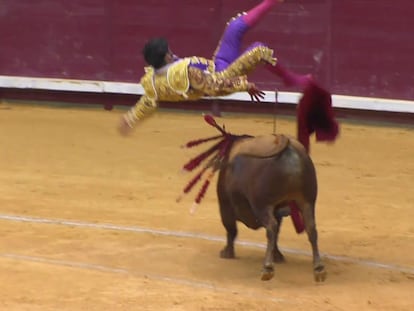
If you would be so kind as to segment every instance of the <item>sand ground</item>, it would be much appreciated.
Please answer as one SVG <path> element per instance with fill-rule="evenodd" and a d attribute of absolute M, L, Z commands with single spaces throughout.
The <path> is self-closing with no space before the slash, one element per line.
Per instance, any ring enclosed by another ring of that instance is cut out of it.
<path fill-rule="evenodd" d="M 333 145 L 311 143 L 311 154 L 317 168 L 319 187 L 317 214 L 320 250 L 324 255 L 328 276 L 324 284 L 316 284 L 313 280 L 309 244 L 305 235 L 296 235 L 289 219 L 284 222 L 279 243 L 285 251 L 287 262 L 276 266 L 275 278 L 265 283 L 259 280 L 264 251 L 264 230 L 252 231 L 240 225 L 239 240 L 252 243 L 237 246 L 237 260 L 219 259 L 218 254 L 224 243 L 225 231 L 220 222 L 214 184 L 210 189 L 196 213 L 190 216 L 189 209 L 196 193 L 190 193 L 180 204 L 175 201 L 192 174 L 181 174 L 180 169 L 189 158 L 203 148 L 187 150 L 179 146 L 191 139 L 216 135 L 216 130 L 204 123 L 199 113 L 186 113 L 162 110 L 136 129 L 129 138 L 120 137 L 115 128 L 122 110 L 105 111 L 95 107 L 57 106 L 2 102 L 0 109 L 0 310 L 14 311 L 29 310 L 290 310 L 414 310 L 414 126 L 342 122 L 340 139 Z M 257 135 L 273 132 L 273 116 L 225 114 L 218 122 L 234 133 Z M 295 135 L 295 124 L 291 118 L 278 117 L 276 131 Z"/>

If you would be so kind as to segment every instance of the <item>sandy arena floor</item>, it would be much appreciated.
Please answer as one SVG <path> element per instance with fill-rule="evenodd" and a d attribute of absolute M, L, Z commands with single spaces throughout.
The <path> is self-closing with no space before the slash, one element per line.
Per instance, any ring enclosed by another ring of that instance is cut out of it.
<path fill-rule="evenodd" d="M 215 135 L 216 131 L 205 123 L 199 113 L 184 113 L 161 111 L 143 124 L 128 138 L 120 137 L 115 129 L 122 110 L 106 111 L 96 108 L 36 106 L 2 102 L 0 109 L 0 310 L 14 311 L 29 310 L 100 310 L 282 310 L 286 311 L 357 310 L 414 310 L 414 128 L 344 122 L 340 139 L 333 145 L 311 143 L 312 156 L 317 167 L 320 188 L 317 209 L 320 250 L 324 254 L 328 275 L 326 283 L 317 284 L 313 281 L 310 246 L 305 235 L 296 235 L 289 219 L 283 223 L 280 242 L 288 261 L 276 267 L 275 277 L 266 283 L 259 280 L 264 251 L 265 235 L 263 230 L 252 231 L 240 225 L 239 241 L 250 242 L 237 246 L 238 260 L 219 259 L 218 254 L 224 243 L 225 231 L 221 224 L 213 185 L 195 215 L 188 214 L 195 191 L 178 204 L 175 200 L 192 174 L 180 174 L 181 167 L 193 154 L 203 149 L 185 150 L 178 147 L 191 139 Z M 233 133 L 258 135 L 273 132 L 273 120 L 271 116 L 226 115 L 217 121 Z M 277 131 L 295 135 L 295 125 L 291 118 L 277 118 Z"/>

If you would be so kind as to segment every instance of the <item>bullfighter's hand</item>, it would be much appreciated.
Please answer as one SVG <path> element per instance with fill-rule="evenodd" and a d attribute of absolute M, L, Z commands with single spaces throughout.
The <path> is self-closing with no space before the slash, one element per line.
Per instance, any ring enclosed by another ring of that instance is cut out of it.
<path fill-rule="evenodd" d="M 119 132 L 122 136 L 126 136 L 130 134 L 132 130 L 132 128 L 128 122 L 125 116 L 122 116 L 119 122 L 118 126 L 118 130 Z"/>
<path fill-rule="evenodd" d="M 260 102 L 265 97 L 265 93 L 257 88 L 257 86 L 253 83 L 249 83 L 248 86 L 248 92 L 250 96 L 252 101 L 255 101 Z"/>

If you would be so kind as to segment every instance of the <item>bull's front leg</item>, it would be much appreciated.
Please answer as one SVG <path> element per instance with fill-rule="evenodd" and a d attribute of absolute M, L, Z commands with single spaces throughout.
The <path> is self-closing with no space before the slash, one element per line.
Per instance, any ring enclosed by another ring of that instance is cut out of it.
<path fill-rule="evenodd" d="M 263 269 L 261 277 L 261 280 L 266 281 L 272 279 L 274 275 L 274 256 L 276 248 L 277 236 L 278 229 L 279 225 L 273 214 L 273 210 L 270 208 L 264 211 L 260 218 L 266 230 L 267 246 L 263 265 Z"/>
<path fill-rule="evenodd" d="M 220 257 L 222 258 L 231 259 L 235 258 L 234 242 L 237 236 L 238 231 L 237 228 L 236 217 L 233 206 L 227 196 L 219 192 L 219 199 L 220 211 L 222 223 L 226 230 L 226 235 L 227 241 L 226 245 L 220 252 Z"/>
<path fill-rule="evenodd" d="M 220 255 L 221 258 L 231 259 L 235 258 L 234 242 L 237 235 L 237 229 L 236 222 L 233 222 L 235 223 L 230 225 L 228 224 L 224 224 L 225 227 L 227 232 L 227 242 L 225 247 L 221 250 Z"/>
<path fill-rule="evenodd" d="M 266 281 L 272 279 L 274 275 L 274 254 L 276 242 L 275 226 L 271 226 L 270 228 L 266 228 L 267 244 L 266 252 L 264 260 L 262 275 L 261 276 L 261 280 Z"/>

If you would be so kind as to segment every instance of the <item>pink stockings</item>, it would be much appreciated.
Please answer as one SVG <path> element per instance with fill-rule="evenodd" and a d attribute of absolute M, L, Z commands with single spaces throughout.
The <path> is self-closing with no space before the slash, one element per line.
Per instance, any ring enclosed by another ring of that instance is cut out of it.
<path fill-rule="evenodd" d="M 266 67 L 269 71 L 275 74 L 280 77 L 286 86 L 291 87 L 298 87 L 302 89 L 305 89 L 312 80 L 312 76 L 309 74 L 305 75 L 301 75 L 293 72 L 289 70 L 282 65 L 281 65 L 279 61 L 276 62 L 278 63 L 274 66 L 270 64 L 267 64 Z"/>
<path fill-rule="evenodd" d="M 250 10 L 248 11 L 246 15 L 243 15 L 243 19 L 246 24 L 251 27 L 255 26 L 263 17 L 263 16 L 267 14 L 271 8 L 281 1 L 279 0 L 263 0 L 262 2 Z"/>

